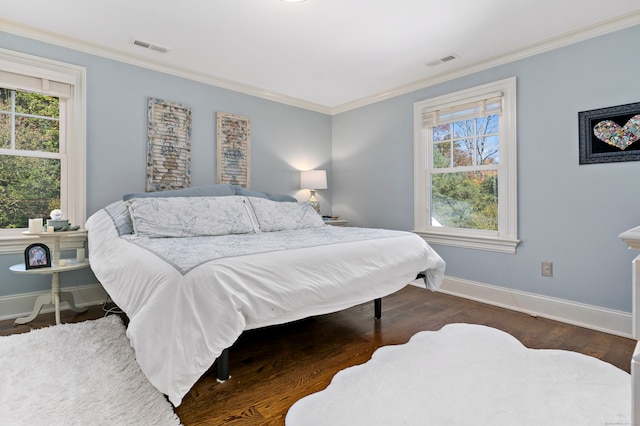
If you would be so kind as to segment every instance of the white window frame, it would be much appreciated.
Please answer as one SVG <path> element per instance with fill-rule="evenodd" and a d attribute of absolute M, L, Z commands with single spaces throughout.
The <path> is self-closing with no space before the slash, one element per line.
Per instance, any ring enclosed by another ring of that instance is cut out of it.
<path fill-rule="evenodd" d="M 61 145 L 61 209 L 72 224 L 83 226 L 86 220 L 86 68 L 61 62 L 25 54 L 5 49 L 0 49 L 0 71 L 37 78 L 48 81 L 65 83 L 71 86 L 71 96 L 65 101 L 66 107 L 66 117 L 64 129 L 59 129 L 65 136 L 65 143 Z M 16 253 L 22 252 L 25 248 L 35 237 L 27 236 L 22 233 L 27 229 L 0 229 L 0 254 Z M 65 238 L 62 249 L 75 247 L 84 240 L 83 236 L 76 238 Z M 12 87 L 10 82 L 0 81 L 0 87 L 12 89 L 20 89 L 20 87 Z"/>
<path fill-rule="evenodd" d="M 514 254 L 519 242 L 517 235 L 517 163 L 516 92 L 516 77 L 506 79 L 414 103 L 414 232 L 421 235 L 428 243 Z M 430 176 L 432 152 L 427 129 L 423 128 L 423 114 L 495 96 L 499 92 L 503 98 L 502 113 L 499 124 L 500 128 L 498 178 L 498 231 L 490 231 L 432 226 L 430 218 Z"/>

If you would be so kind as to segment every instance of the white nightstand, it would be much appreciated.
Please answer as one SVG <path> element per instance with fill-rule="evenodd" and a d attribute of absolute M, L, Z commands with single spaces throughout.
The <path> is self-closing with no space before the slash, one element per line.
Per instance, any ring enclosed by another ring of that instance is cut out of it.
<path fill-rule="evenodd" d="M 327 219 L 323 221 L 325 224 L 335 226 L 345 226 L 348 222 L 348 220 L 340 219 Z"/>
<path fill-rule="evenodd" d="M 29 316 L 15 319 L 14 324 L 24 324 L 33 320 L 39 313 L 43 306 L 53 304 L 55 307 L 55 312 L 56 324 L 60 324 L 60 311 L 59 307 L 60 303 L 66 301 L 69 305 L 71 310 L 78 312 L 84 312 L 88 308 L 78 308 L 74 302 L 73 293 L 60 290 L 60 273 L 89 267 L 89 259 L 79 262 L 75 259 L 60 259 L 60 239 L 62 238 L 82 235 L 86 236 L 86 230 L 81 230 L 77 231 L 65 231 L 35 234 L 24 232 L 25 235 L 31 235 L 45 241 L 49 241 L 53 243 L 52 252 L 51 267 L 28 269 L 27 270 L 24 263 L 11 266 L 9 271 L 20 274 L 31 274 L 52 275 L 51 292 L 42 295 L 37 298 L 32 312 Z"/>
<path fill-rule="evenodd" d="M 76 270 L 88 267 L 89 263 L 88 259 L 80 262 L 75 259 L 64 259 L 66 263 L 64 266 L 55 266 L 43 268 L 30 269 L 26 269 L 24 263 L 11 266 L 10 271 L 20 274 L 52 274 L 51 292 L 41 295 L 37 298 L 32 312 L 29 316 L 15 319 L 14 324 L 25 324 L 33 320 L 37 316 L 44 305 L 49 305 L 53 304 L 55 307 L 55 312 L 56 324 L 60 324 L 60 303 L 66 301 L 74 312 L 85 312 L 88 308 L 78 308 L 74 302 L 73 293 L 60 290 L 60 273 L 67 271 Z"/>

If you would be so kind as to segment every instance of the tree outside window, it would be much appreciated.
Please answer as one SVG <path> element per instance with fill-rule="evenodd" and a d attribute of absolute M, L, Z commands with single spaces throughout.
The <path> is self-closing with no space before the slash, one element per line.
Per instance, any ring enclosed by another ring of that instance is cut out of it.
<path fill-rule="evenodd" d="M 61 111 L 59 98 L 26 91 L 0 88 L 0 228 L 26 228 L 29 218 L 48 217 L 50 211 L 60 207 L 61 158 L 60 149 L 60 129 Z"/>

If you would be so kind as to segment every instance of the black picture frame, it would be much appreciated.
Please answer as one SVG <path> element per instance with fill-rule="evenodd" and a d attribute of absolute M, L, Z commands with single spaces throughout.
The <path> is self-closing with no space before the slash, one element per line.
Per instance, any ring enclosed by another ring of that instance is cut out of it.
<path fill-rule="evenodd" d="M 50 251 L 47 245 L 40 243 L 35 243 L 30 245 L 25 249 L 24 253 L 25 265 L 25 269 L 31 269 L 40 268 L 51 267 L 51 258 Z"/>
<path fill-rule="evenodd" d="M 587 164 L 621 162 L 628 161 L 640 161 L 640 116 L 640 102 L 579 112 L 579 165 Z M 625 132 L 621 135 L 614 131 L 619 128 Z"/>

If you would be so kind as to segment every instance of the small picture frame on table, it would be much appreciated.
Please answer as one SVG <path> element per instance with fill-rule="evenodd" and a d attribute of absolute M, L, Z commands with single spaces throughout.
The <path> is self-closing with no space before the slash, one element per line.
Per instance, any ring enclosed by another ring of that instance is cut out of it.
<path fill-rule="evenodd" d="M 30 245 L 26 248 L 24 252 L 25 264 L 25 269 L 31 269 L 40 268 L 51 267 L 51 260 L 50 251 L 47 245 L 40 243 L 35 243 Z"/>

